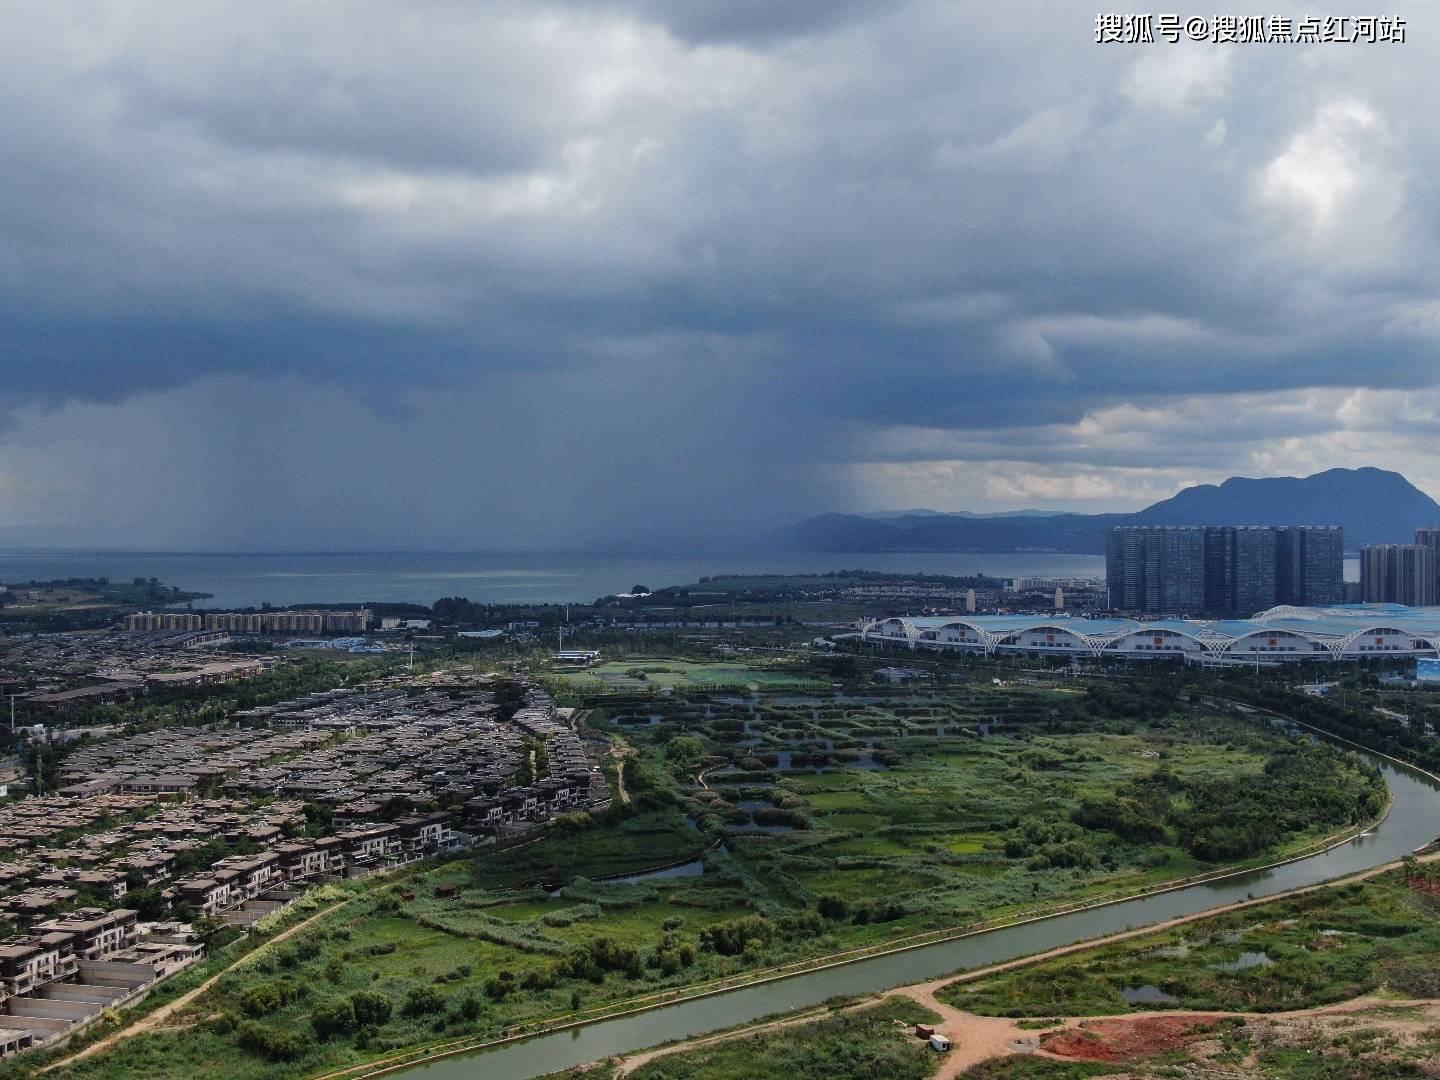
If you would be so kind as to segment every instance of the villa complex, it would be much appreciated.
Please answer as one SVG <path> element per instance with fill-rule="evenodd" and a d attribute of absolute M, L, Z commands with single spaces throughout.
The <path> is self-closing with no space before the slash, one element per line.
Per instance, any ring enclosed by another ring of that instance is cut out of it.
<path fill-rule="evenodd" d="M 492 680 L 474 677 L 421 688 L 386 680 L 368 686 L 324 691 L 235 713 L 227 723 L 159 728 L 79 745 L 57 767 L 58 791 L 0 805 L 0 1057 L 65 1035 L 203 954 L 202 945 L 185 920 L 209 918 L 243 928 L 278 910 L 315 882 L 364 876 L 468 846 L 527 835 L 557 815 L 608 806 L 608 787 L 584 745 L 547 693 L 529 684 L 509 707 L 498 702 Z M 171 918 L 143 920 L 143 905 Z"/>

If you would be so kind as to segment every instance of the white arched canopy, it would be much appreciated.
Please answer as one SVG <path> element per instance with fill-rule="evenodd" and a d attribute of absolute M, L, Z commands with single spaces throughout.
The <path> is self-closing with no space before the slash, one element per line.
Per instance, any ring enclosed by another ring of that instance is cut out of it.
<path fill-rule="evenodd" d="M 1289 605 L 1272 609 L 1247 620 L 1168 619 L 1151 622 L 1119 618 L 1082 618 L 1059 613 L 1029 617 L 1009 615 L 894 616 L 863 620 L 857 626 L 862 640 L 926 649 L 1143 658 L 1211 656 L 1274 662 L 1326 659 L 1359 659 L 1435 655 L 1440 637 L 1440 608 L 1404 608 L 1397 605 L 1363 605 L 1329 608 L 1305 608 Z"/>

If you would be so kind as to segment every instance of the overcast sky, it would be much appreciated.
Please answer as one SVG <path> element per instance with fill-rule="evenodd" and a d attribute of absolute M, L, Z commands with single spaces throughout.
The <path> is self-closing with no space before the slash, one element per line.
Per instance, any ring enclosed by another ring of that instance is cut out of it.
<path fill-rule="evenodd" d="M 1365 464 L 1393 468 L 1440 496 L 1440 125 L 1433 102 L 1440 24 L 1433 5 L 1360 12 L 1408 19 L 1405 45 L 1094 45 L 1095 7 L 1062 0 L 983 2 L 773 0 L 122 2 L 0 3 L 0 527 L 62 526 L 79 541 L 184 549 L 498 548 L 691 543 L 825 509 L 1135 509 L 1190 483 Z M 1271 3 L 1262 12 L 1195 4 L 1182 14 L 1346 14 Z"/>

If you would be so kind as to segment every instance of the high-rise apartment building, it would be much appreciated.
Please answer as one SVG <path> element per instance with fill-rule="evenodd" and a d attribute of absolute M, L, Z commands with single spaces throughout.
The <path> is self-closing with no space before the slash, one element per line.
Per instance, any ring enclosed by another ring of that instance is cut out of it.
<path fill-rule="evenodd" d="M 1434 593 L 1436 602 L 1440 604 L 1440 527 L 1420 527 L 1415 530 L 1415 544 L 1431 548 L 1435 553 L 1435 572 Z"/>
<path fill-rule="evenodd" d="M 168 630 L 197 630 L 204 627 L 204 619 L 199 614 L 180 612 L 142 612 L 126 616 L 124 624 L 126 631 L 137 632 Z"/>
<path fill-rule="evenodd" d="M 1369 545 L 1361 549 L 1361 585 L 1363 600 L 1368 603 L 1396 603 L 1412 606 L 1433 606 L 1436 602 L 1436 547 L 1421 543 L 1402 545 Z"/>
<path fill-rule="evenodd" d="M 1337 526 L 1276 527 L 1268 526 L 1122 526 L 1112 529 L 1107 544 L 1107 578 L 1111 607 L 1157 614 L 1252 614 L 1281 604 L 1326 605 L 1343 601 L 1343 531 Z"/>
<path fill-rule="evenodd" d="M 1227 610 L 1247 614 L 1262 611 L 1279 603 L 1279 566 L 1281 554 L 1288 547 L 1277 530 L 1255 527 L 1242 527 L 1227 531 L 1235 553 L 1231 577 L 1233 584 L 1233 598 Z"/>

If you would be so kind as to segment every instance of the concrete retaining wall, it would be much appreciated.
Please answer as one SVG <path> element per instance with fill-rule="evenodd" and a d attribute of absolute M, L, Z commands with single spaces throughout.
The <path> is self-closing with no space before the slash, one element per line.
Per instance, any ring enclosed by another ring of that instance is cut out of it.
<path fill-rule="evenodd" d="M 78 978 L 85 983 L 103 986 L 117 986 L 131 988 L 139 987 L 155 981 L 156 973 L 153 966 L 116 961 L 97 961 L 81 960 L 78 966 Z"/>
<path fill-rule="evenodd" d="M 66 1021 L 82 1020 L 101 1011 L 105 1007 L 100 1003 L 43 998 L 13 997 L 5 1004 L 11 1016 L 32 1018 L 37 1017 L 50 1018 Z"/>
<path fill-rule="evenodd" d="M 93 1001 L 108 1004 L 131 993 L 129 987 L 62 983 L 53 983 L 44 987 L 38 992 L 41 997 L 53 999 L 75 1001 Z"/>
<path fill-rule="evenodd" d="M 36 1032 L 38 1037 L 45 1037 L 45 1033 L 55 1033 L 65 1031 L 71 1028 L 73 1021 L 67 1020 L 0 1014 L 0 1027 L 15 1030 L 31 1030 Z"/>

